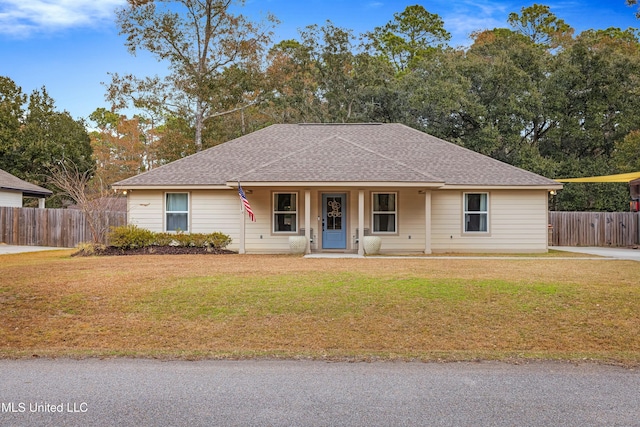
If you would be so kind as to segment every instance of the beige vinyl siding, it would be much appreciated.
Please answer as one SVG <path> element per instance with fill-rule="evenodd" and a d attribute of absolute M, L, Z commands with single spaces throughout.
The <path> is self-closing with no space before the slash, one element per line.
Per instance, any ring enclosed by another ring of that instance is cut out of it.
<path fill-rule="evenodd" d="M 163 223 L 164 225 L 163 198 L 164 192 L 156 190 L 134 190 L 127 193 L 127 211 L 128 223 L 139 227 L 148 229 L 155 232 L 164 232 Z"/>
<path fill-rule="evenodd" d="M 431 250 L 435 253 L 460 252 L 545 252 L 547 248 L 547 192 L 543 190 L 489 190 L 489 233 L 463 233 L 463 190 L 436 190 L 431 192 L 432 198 Z M 286 187 L 278 188 L 244 188 L 256 217 L 256 223 L 251 222 L 245 212 L 245 248 L 248 253 L 289 253 L 289 233 L 273 233 L 273 192 L 292 192 L 297 194 L 297 234 L 301 234 L 305 217 L 305 190 Z M 365 190 L 365 228 L 371 229 L 371 214 L 372 192 L 396 192 L 398 207 L 398 228 L 395 234 L 376 234 L 382 238 L 381 252 L 385 253 L 420 252 L 425 251 L 425 196 L 414 189 L 395 189 L 376 188 Z M 229 249 L 238 251 L 240 244 L 240 201 L 236 190 L 191 190 L 190 195 L 190 230 L 196 233 L 222 232 L 231 236 L 232 242 Z M 356 230 L 358 226 L 358 190 L 332 188 L 310 190 L 311 205 L 310 216 L 313 233 L 312 250 L 322 250 L 321 201 L 323 193 L 347 193 L 347 251 L 357 251 Z M 135 190 L 128 193 L 128 222 L 160 233 L 164 230 L 164 190 Z"/>
<path fill-rule="evenodd" d="M 459 252 L 532 252 L 545 252 L 547 248 L 547 192 L 543 190 L 492 190 L 487 192 L 489 196 L 489 233 L 463 233 L 463 191 L 433 191 L 432 202 L 432 249 L 434 253 Z"/>
<path fill-rule="evenodd" d="M 303 226 L 303 213 L 304 203 L 303 199 L 304 195 L 299 190 L 278 188 L 276 189 L 255 189 L 249 194 L 245 194 L 255 214 L 256 222 L 251 222 L 247 215 L 245 218 L 245 248 L 248 253 L 285 253 L 289 252 L 289 233 L 273 233 L 273 200 L 273 192 L 288 193 L 286 192 L 297 193 L 297 200 L 296 235 Z"/>
<path fill-rule="evenodd" d="M 0 206 L 7 207 L 22 207 L 23 200 L 23 196 L 22 192 L 16 191 L 8 191 L 2 190 L 0 193 Z"/>
<path fill-rule="evenodd" d="M 396 191 L 386 189 L 367 191 L 366 202 L 366 212 L 365 219 L 372 234 L 380 237 L 382 241 L 381 250 L 382 253 L 421 252 L 425 251 L 425 194 L 419 194 L 417 189 L 411 189 Z M 372 220 L 371 210 L 372 192 L 395 192 L 397 195 L 397 232 L 393 234 L 381 234 L 373 233 L 373 228 L 369 226 Z"/>
<path fill-rule="evenodd" d="M 240 200 L 237 191 L 233 190 L 194 190 L 190 192 L 190 225 L 192 233 L 204 233 L 221 232 L 228 235 L 232 238 L 232 243 L 228 249 L 237 250 L 238 248 L 240 212 Z"/>

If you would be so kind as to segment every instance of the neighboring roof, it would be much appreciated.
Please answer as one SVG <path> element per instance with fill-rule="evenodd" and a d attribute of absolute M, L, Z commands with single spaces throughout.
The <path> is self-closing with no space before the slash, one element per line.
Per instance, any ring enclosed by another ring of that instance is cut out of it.
<path fill-rule="evenodd" d="M 432 184 L 436 186 L 528 186 L 560 188 L 560 184 L 554 181 L 496 160 L 400 124 L 314 124 L 284 125 L 271 126 L 117 183 L 113 186 L 120 188 L 181 186 L 210 186 L 225 185 L 237 181 L 252 183 L 338 183 L 379 182 L 389 183 Z"/>
<path fill-rule="evenodd" d="M 52 195 L 52 191 L 28 182 L 21 179 L 1 169 L 0 170 L 0 190 L 21 191 L 25 197 L 42 197 Z"/>
<path fill-rule="evenodd" d="M 127 212 L 127 201 L 126 197 L 102 197 L 88 201 L 88 207 L 92 210 L 99 211 L 122 212 Z M 79 210 L 82 208 L 76 204 L 70 204 L 65 208 L 75 210 Z"/>
<path fill-rule="evenodd" d="M 628 173 L 611 175 L 601 176 L 586 177 L 576 178 L 556 179 L 556 181 L 561 182 L 586 183 L 609 183 L 618 182 L 616 183 L 629 182 L 640 178 L 640 172 L 634 172 L 632 173 Z"/>

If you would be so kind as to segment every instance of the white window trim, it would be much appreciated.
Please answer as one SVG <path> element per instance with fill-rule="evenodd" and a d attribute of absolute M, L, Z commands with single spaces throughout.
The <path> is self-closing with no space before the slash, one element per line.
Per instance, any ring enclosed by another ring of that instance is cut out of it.
<path fill-rule="evenodd" d="M 167 214 L 170 213 L 176 214 L 185 213 L 187 214 L 187 230 L 180 230 L 180 232 L 186 233 L 190 233 L 191 227 L 191 217 L 190 213 L 191 201 L 191 196 L 189 192 L 183 192 L 175 191 L 173 192 L 165 192 L 164 197 L 164 232 L 169 233 L 178 233 L 178 231 L 172 230 L 167 230 L 168 224 Z M 167 197 L 171 194 L 187 194 L 187 211 L 167 211 Z"/>
<path fill-rule="evenodd" d="M 398 209 L 399 207 L 398 192 L 378 191 L 371 193 L 371 225 L 370 229 L 372 234 L 389 235 L 396 235 L 399 233 L 398 228 Z M 374 211 L 375 201 L 375 196 L 379 194 L 391 194 L 395 195 L 395 211 Z M 394 231 L 375 231 L 375 214 L 394 214 Z"/>
<path fill-rule="evenodd" d="M 490 193 L 485 191 L 486 192 L 464 192 L 462 200 L 462 230 L 464 234 L 473 235 L 490 235 Z M 486 231 L 470 231 L 466 230 L 466 214 L 486 214 Z M 487 199 L 486 202 L 486 211 L 466 211 L 467 202 L 467 195 L 471 194 L 485 194 Z"/>
<path fill-rule="evenodd" d="M 297 235 L 299 231 L 299 196 L 298 192 L 292 191 L 280 191 L 272 193 L 272 214 L 271 218 L 272 224 L 271 230 L 273 234 L 281 235 L 285 234 L 292 235 Z M 286 214 L 295 215 L 295 230 L 289 231 L 275 231 L 276 220 L 275 219 L 277 214 Z M 276 211 L 276 196 L 280 194 L 295 194 L 295 210 L 289 211 Z"/>

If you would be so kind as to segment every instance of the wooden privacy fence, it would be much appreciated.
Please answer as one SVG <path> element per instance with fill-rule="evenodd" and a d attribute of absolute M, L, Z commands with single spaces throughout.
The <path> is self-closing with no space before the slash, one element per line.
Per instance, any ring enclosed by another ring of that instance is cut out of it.
<path fill-rule="evenodd" d="M 638 245 L 639 241 L 638 231 L 639 221 L 639 213 L 629 212 L 549 212 L 549 223 L 552 228 L 550 244 L 554 246 L 603 246 L 626 247 Z"/>
<path fill-rule="evenodd" d="M 85 213 L 79 210 L 67 209 L 45 209 L 0 207 L 0 243 L 16 245 L 63 247 L 74 247 L 80 243 L 93 241 L 93 237 L 90 224 Z M 91 212 L 98 230 L 106 231 L 112 226 L 126 225 L 126 212 Z M 101 243 L 105 243 L 103 231 L 100 237 Z"/>

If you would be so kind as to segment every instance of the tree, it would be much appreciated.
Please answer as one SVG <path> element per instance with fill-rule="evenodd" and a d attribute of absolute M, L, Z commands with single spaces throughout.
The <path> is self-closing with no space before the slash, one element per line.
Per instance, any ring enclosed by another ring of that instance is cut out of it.
<path fill-rule="evenodd" d="M 622 173 L 629 172 L 636 172 L 640 171 L 640 128 L 632 131 L 621 140 L 616 142 L 614 153 L 614 161 L 616 166 Z"/>
<path fill-rule="evenodd" d="M 561 19 L 551 12 L 549 6 L 535 4 L 529 7 L 522 7 L 520 16 L 514 12 L 510 13 L 508 17 L 508 23 L 518 32 L 526 36 L 534 43 L 543 45 L 552 48 L 556 48 L 573 35 L 573 29 Z"/>
<path fill-rule="evenodd" d="M 0 168 L 14 175 L 21 175 L 17 167 L 17 157 L 20 153 L 18 149 L 20 128 L 22 124 L 23 106 L 26 101 L 26 97 L 22 92 L 21 88 L 16 85 L 12 80 L 7 77 L 0 76 Z"/>
<path fill-rule="evenodd" d="M 110 184 L 128 178 L 151 168 L 154 159 L 150 154 L 148 141 L 150 138 L 146 135 L 142 119 L 136 117 L 129 119 L 125 116 L 113 113 L 103 108 L 98 108 L 90 115 L 90 119 L 96 123 L 97 131 L 91 132 L 91 142 L 96 169 L 93 179 L 100 180 L 105 183 Z"/>
<path fill-rule="evenodd" d="M 266 71 L 268 86 L 270 94 L 267 114 L 277 123 L 289 123 L 321 121 L 322 114 L 320 101 L 317 96 L 319 85 L 316 72 L 314 59 L 310 46 L 305 46 L 302 42 L 293 39 L 282 41 L 271 48 L 269 55 L 269 66 Z"/>
<path fill-rule="evenodd" d="M 302 43 L 310 54 L 316 78 L 319 99 L 323 105 L 323 116 L 321 121 L 336 122 L 349 122 L 352 117 L 356 88 L 354 84 L 353 73 L 354 69 L 353 36 L 350 30 L 338 27 L 329 21 L 323 26 L 311 25 L 301 32 Z"/>
<path fill-rule="evenodd" d="M 443 47 L 446 42 L 450 40 L 451 36 L 444 28 L 444 23 L 439 15 L 430 13 L 422 5 L 414 5 L 406 8 L 403 12 L 394 14 L 394 19 L 381 27 L 377 27 L 371 32 L 367 33 L 366 37 L 369 41 L 368 46 L 391 61 L 399 72 L 406 70 L 435 50 Z"/>
<path fill-rule="evenodd" d="M 57 195 L 72 200 L 85 215 L 94 244 L 98 244 L 104 241 L 106 235 L 109 230 L 108 222 L 103 220 L 103 212 L 114 210 L 117 200 L 104 184 L 93 177 L 91 171 L 87 170 L 82 171 L 72 161 L 62 161 L 50 166 L 48 174 L 48 181 L 56 190 Z"/>
<path fill-rule="evenodd" d="M 272 63 L 267 72 L 271 95 L 270 100 L 271 108 L 267 113 L 276 118 L 280 117 L 288 121 L 343 122 L 359 121 L 363 119 L 360 95 L 371 82 L 365 69 L 369 63 L 363 56 L 355 54 L 354 37 L 351 30 L 338 27 L 328 20 L 324 26 L 312 25 L 308 26 L 300 32 L 301 41 L 287 40 L 275 46 L 270 53 Z"/>
<path fill-rule="evenodd" d="M 47 187 L 46 177 L 51 166 L 61 161 L 71 161 L 83 172 L 93 170 L 92 154 L 89 137 L 86 131 L 84 122 L 72 119 L 68 112 L 56 112 L 54 101 L 48 94 L 45 88 L 33 91 L 28 98 L 10 78 L 0 76 L 0 168 L 20 178 L 41 186 Z M 59 200 L 50 199 L 48 205 L 59 203 Z"/>
<path fill-rule="evenodd" d="M 194 140 L 196 151 L 203 147 L 202 138 L 206 120 L 247 106 L 257 102 L 261 93 L 258 87 L 244 92 L 232 109 L 221 101 L 237 83 L 229 84 L 224 72 L 230 67 L 235 66 L 246 70 L 258 68 L 264 48 L 270 42 L 271 30 L 276 21 L 272 16 L 267 17 L 266 22 L 258 24 L 249 21 L 241 15 L 231 14 L 232 0 L 128 0 L 128 6 L 117 11 L 117 19 L 122 34 L 127 37 L 126 46 L 133 55 L 140 49 L 148 51 L 160 61 L 166 61 L 169 65 L 169 75 L 165 78 L 156 77 L 143 79 L 130 75 L 124 76 L 113 74 L 107 97 L 118 109 L 132 102 L 134 107 L 143 108 L 155 114 L 170 115 L 187 119 L 195 129 Z"/>
<path fill-rule="evenodd" d="M 629 6 L 634 6 L 638 4 L 638 0 L 626 0 L 626 4 Z M 636 13 L 636 16 L 639 20 L 640 19 L 640 7 Z"/>
<path fill-rule="evenodd" d="M 46 185 L 45 179 L 51 166 L 62 161 L 72 162 L 82 172 L 94 170 L 94 164 L 92 160 L 92 150 L 84 121 L 75 121 L 67 111 L 61 113 L 56 111 L 54 102 L 44 87 L 39 91 L 33 91 L 29 97 L 29 101 L 19 135 L 19 144 L 20 154 L 15 163 L 15 167 L 22 172 L 22 178 L 39 185 Z"/>

